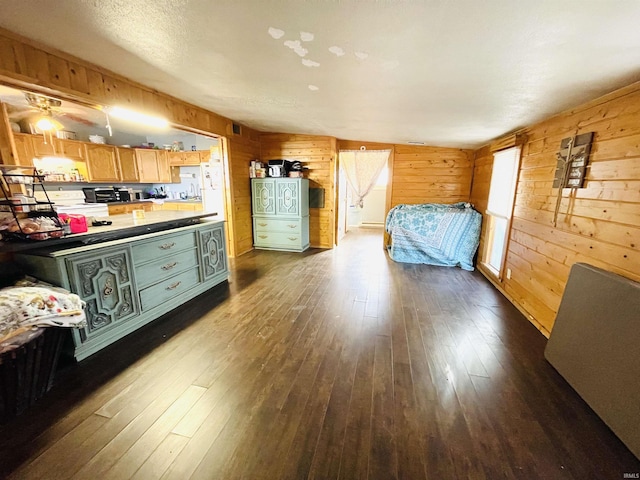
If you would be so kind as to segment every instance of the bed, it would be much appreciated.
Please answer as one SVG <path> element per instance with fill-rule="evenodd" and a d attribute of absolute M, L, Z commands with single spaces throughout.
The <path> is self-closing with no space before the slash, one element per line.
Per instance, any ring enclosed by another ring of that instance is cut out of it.
<path fill-rule="evenodd" d="M 389 255 L 396 262 L 445 266 L 456 266 L 469 271 L 474 270 L 473 259 L 479 244 L 482 216 L 468 203 L 461 202 L 452 204 L 419 204 L 415 205 L 403 204 L 393 207 L 388 213 L 385 226 L 387 232 L 390 236 Z"/>

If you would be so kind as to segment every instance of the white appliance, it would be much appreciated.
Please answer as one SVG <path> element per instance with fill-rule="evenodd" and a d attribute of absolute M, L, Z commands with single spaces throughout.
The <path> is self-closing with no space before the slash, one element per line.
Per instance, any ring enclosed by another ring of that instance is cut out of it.
<path fill-rule="evenodd" d="M 54 203 L 54 208 L 57 213 L 76 214 L 80 214 L 89 217 L 109 217 L 108 206 L 106 203 L 94 203 L 92 204 L 84 203 L 85 196 L 83 190 L 76 190 L 53 191 L 41 192 L 35 192 L 35 197 L 37 201 L 46 201 L 47 194 L 50 201 Z"/>
<path fill-rule="evenodd" d="M 209 162 L 200 164 L 201 174 L 201 195 L 204 211 L 217 213 L 220 219 L 225 219 L 224 196 L 224 190 L 222 162 Z"/>

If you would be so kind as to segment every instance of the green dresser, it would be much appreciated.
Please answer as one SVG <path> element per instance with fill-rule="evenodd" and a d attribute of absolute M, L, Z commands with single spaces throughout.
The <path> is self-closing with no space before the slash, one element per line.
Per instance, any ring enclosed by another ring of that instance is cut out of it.
<path fill-rule="evenodd" d="M 254 247 L 260 249 L 284 250 L 289 251 L 303 251 L 309 248 L 309 183 L 308 179 L 292 178 L 263 178 L 251 180 L 252 190 L 252 202 Z"/>
<path fill-rule="evenodd" d="M 32 250 L 17 256 L 17 260 L 27 272 L 41 279 L 63 287 L 79 295 L 86 303 L 87 327 L 73 331 L 76 359 L 81 360 L 227 279 L 228 271 L 224 225 L 224 221 L 204 221 L 199 224 L 81 247 Z"/>

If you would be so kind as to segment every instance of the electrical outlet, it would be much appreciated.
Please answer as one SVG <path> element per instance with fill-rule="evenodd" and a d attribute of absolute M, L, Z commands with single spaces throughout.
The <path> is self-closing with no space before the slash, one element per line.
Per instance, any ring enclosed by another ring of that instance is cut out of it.
<path fill-rule="evenodd" d="M 507 268 L 506 273 L 506 275 L 507 279 L 511 279 L 511 275 L 512 273 L 510 268 Z"/>

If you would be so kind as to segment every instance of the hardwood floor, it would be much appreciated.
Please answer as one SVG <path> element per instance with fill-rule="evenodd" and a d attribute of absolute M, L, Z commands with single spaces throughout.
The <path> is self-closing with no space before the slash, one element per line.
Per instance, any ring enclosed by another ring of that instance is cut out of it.
<path fill-rule="evenodd" d="M 393 263 L 382 251 L 380 230 L 363 229 L 349 234 L 337 250 L 311 250 L 303 254 L 255 251 L 233 261 L 230 283 L 217 288 L 79 364 L 68 364 L 60 371 L 53 389 L 33 410 L 0 428 L 0 476 L 16 479 L 397 479 L 614 479 L 640 472 L 640 463 L 542 357 L 546 339 L 478 273 L 458 269 Z"/>

